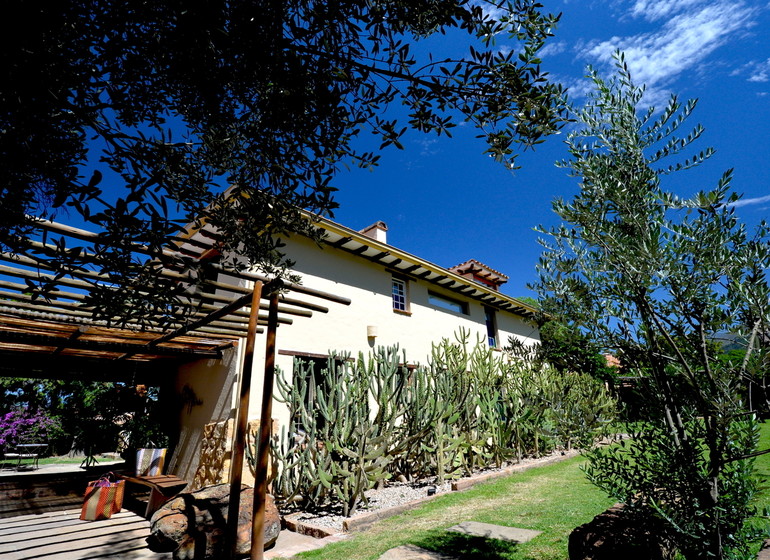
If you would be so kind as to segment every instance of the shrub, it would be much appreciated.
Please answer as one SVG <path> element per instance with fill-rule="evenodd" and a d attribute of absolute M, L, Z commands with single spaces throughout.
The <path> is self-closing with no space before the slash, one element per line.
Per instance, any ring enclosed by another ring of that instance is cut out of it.
<path fill-rule="evenodd" d="M 17 408 L 0 416 L 0 448 L 4 450 L 16 444 L 28 442 L 33 443 L 46 442 L 61 433 L 61 425 L 59 420 L 51 417 L 42 410 L 30 411 L 25 408 Z"/>

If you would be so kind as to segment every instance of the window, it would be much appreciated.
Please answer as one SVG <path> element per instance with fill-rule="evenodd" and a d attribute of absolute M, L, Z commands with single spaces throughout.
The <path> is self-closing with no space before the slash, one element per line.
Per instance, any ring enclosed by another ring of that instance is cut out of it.
<path fill-rule="evenodd" d="M 462 314 L 468 314 L 468 308 L 467 303 L 428 291 L 428 302 L 432 305 L 438 308 Z"/>
<path fill-rule="evenodd" d="M 409 311 L 407 292 L 407 284 L 405 280 L 394 277 L 392 279 L 392 300 L 393 310 L 399 312 L 408 313 Z"/>
<path fill-rule="evenodd" d="M 319 394 L 327 395 L 331 392 L 328 383 L 328 378 L 324 372 L 330 368 L 340 368 L 345 367 L 344 362 L 353 360 L 340 357 L 311 353 L 286 350 L 279 350 L 279 354 L 294 356 L 293 369 L 296 375 L 302 375 L 306 387 L 305 404 L 310 411 L 315 409 Z M 316 427 L 320 429 L 325 426 L 325 420 L 321 414 L 315 413 L 314 418 Z"/>
<path fill-rule="evenodd" d="M 484 307 L 485 315 L 485 319 L 488 341 L 490 348 L 498 348 L 498 338 L 495 314 L 495 312 L 492 308 Z"/>

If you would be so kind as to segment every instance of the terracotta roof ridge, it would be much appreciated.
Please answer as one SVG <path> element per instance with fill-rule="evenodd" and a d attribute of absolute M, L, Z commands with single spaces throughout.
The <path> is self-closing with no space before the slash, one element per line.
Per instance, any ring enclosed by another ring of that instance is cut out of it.
<path fill-rule="evenodd" d="M 468 264 L 473 263 L 505 279 L 509 279 L 509 276 L 475 259 L 472 258 L 467 260 L 452 267 L 447 268 L 451 271 Z"/>

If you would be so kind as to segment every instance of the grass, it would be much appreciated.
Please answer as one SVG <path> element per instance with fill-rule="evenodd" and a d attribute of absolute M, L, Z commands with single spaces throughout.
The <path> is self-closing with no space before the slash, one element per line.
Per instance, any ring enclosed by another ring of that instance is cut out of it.
<path fill-rule="evenodd" d="M 83 462 L 84 458 L 83 456 L 76 456 L 72 457 L 66 456 L 55 456 L 51 457 L 39 458 L 39 465 L 64 464 L 79 464 Z"/>
<path fill-rule="evenodd" d="M 577 457 L 559 463 L 537 468 L 477 486 L 468 491 L 441 496 L 412 511 L 382 521 L 363 532 L 354 534 L 346 540 L 330 544 L 321 549 L 300 554 L 297 559 L 328 560 L 375 560 L 392 547 L 411 544 L 460 559 L 509 560 L 564 560 L 568 557 L 567 548 L 569 534 L 577 526 L 587 522 L 613 504 L 602 492 L 587 482 L 580 466 L 584 460 Z M 463 521 L 474 521 L 539 530 L 544 533 L 528 543 L 514 544 L 445 532 L 447 528 Z M 758 483 L 757 507 L 770 509 L 770 453 L 757 458 L 755 467 Z M 770 421 L 761 425 L 760 449 L 770 449 Z"/>
<path fill-rule="evenodd" d="M 614 503 L 599 490 L 588 483 L 579 467 L 584 460 L 578 457 L 479 485 L 467 491 L 441 496 L 412 511 L 381 521 L 362 533 L 355 534 L 350 538 L 298 556 L 303 559 L 330 560 L 346 559 L 374 560 L 391 548 L 405 544 L 410 544 L 463 559 L 512 560 L 562 560 L 567 557 L 567 541 L 569 533 L 577 526 L 588 521 Z M 465 536 L 446 532 L 447 528 L 464 521 L 473 521 L 540 530 L 544 533 L 528 543 L 516 544 Z"/>
<path fill-rule="evenodd" d="M 38 459 L 38 465 L 42 466 L 47 465 L 57 465 L 66 464 L 79 465 L 84 462 L 85 456 L 68 456 L 58 456 L 42 457 Z M 17 463 L 16 460 L 8 460 L 0 459 L 0 468 L 15 468 Z M 109 461 L 115 460 L 114 455 L 97 455 L 96 459 L 99 463 Z M 30 464 L 31 460 L 26 459 L 22 461 L 24 465 Z"/>
<path fill-rule="evenodd" d="M 758 456 L 755 463 L 755 474 L 757 478 L 758 488 L 758 492 L 756 500 L 756 504 L 760 511 L 764 508 L 770 508 L 770 453 Z M 759 450 L 765 450 L 770 449 L 770 421 L 767 421 L 761 425 L 760 435 L 760 439 L 758 447 Z"/>

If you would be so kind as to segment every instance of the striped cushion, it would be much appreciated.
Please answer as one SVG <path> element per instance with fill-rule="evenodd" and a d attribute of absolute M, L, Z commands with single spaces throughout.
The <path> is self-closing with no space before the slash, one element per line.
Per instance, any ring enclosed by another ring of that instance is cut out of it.
<path fill-rule="evenodd" d="M 167 449 L 163 448 L 146 448 L 137 450 L 136 471 L 136 476 L 153 476 L 162 475 L 165 461 L 165 457 Z"/>

